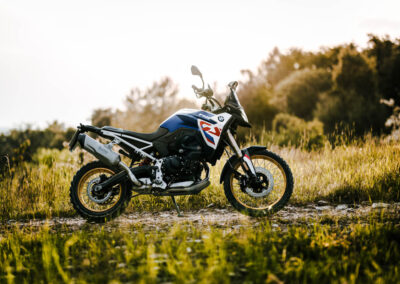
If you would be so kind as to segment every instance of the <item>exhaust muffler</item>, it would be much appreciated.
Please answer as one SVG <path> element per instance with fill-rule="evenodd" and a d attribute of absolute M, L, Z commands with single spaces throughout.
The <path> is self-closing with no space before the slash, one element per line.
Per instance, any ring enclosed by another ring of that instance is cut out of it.
<path fill-rule="evenodd" d="M 98 159 L 109 166 L 113 167 L 118 166 L 124 170 L 128 175 L 130 179 L 135 185 L 140 186 L 142 185 L 136 178 L 127 165 L 122 162 L 120 155 L 113 151 L 108 147 L 85 134 L 79 134 L 77 139 L 81 147 L 90 153 Z"/>
<path fill-rule="evenodd" d="M 85 134 L 79 134 L 78 139 L 78 141 L 81 147 L 90 153 L 101 161 L 110 166 L 117 166 L 121 160 L 120 156 L 105 145 L 99 142 Z"/>

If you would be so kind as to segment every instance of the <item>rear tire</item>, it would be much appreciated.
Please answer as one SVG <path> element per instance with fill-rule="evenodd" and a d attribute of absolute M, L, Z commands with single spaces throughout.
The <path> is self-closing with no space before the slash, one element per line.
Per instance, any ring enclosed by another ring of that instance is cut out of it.
<path fill-rule="evenodd" d="M 247 204 L 244 200 L 255 200 L 255 203 L 260 203 L 264 201 L 259 197 L 255 197 L 253 198 L 237 185 L 238 189 L 236 189 L 233 182 L 234 178 L 234 172 L 232 168 L 226 174 L 224 180 L 224 191 L 227 198 L 234 208 L 244 214 L 255 217 L 260 217 L 267 216 L 276 212 L 284 207 L 289 200 L 293 191 L 293 187 L 294 185 L 292 173 L 288 165 L 280 156 L 265 149 L 261 150 L 256 150 L 250 151 L 251 159 L 263 159 L 267 161 L 277 168 L 276 172 L 273 175 L 274 180 L 278 174 L 281 175 L 284 182 L 281 187 L 281 193 L 278 193 L 276 200 L 268 204 L 267 199 L 276 189 L 273 188 L 272 191 L 265 196 L 266 203 L 259 207 Z M 241 160 L 237 159 L 232 162 L 233 168 L 239 170 Z M 272 174 L 269 169 L 268 173 L 272 175 Z M 257 168 L 256 164 L 253 165 Z"/>
<path fill-rule="evenodd" d="M 108 176 L 112 175 L 118 172 L 118 168 L 112 168 L 99 161 L 95 161 L 87 164 L 80 169 L 75 175 L 71 183 L 70 190 L 70 199 L 74 208 L 82 217 L 91 221 L 102 223 L 115 218 L 122 214 L 128 205 L 132 195 L 132 193 L 125 181 L 112 189 L 118 191 L 118 194 L 112 195 L 110 203 L 98 204 L 90 199 L 88 191 L 89 191 L 90 183 L 98 174 L 108 174 Z M 118 198 L 115 201 L 114 198 Z"/>

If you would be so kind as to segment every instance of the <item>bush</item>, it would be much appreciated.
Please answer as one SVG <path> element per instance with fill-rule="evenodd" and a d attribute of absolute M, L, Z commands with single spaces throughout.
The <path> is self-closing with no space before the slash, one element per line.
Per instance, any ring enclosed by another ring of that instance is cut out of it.
<path fill-rule="evenodd" d="M 313 119 L 313 113 L 316 107 L 320 94 L 331 89 L 332 81 L 330 72 L 323 69 L 304 69 L 295 71 L 288 76 L 277 85 L 275 89 L 277 106 L 283 111 L 293 114 L 301 118 L 308 120 Z"/>
<path fill-rule="evenodd" d="M 356 135 L 361 136 L 371 131 L 379 135 L 383 128 L 385 119 L 388 115 L 387 111 L 383 106 L 379 104 L 379 96 L 377 85 L 376 74 L 372 61 L 354 48 L 350 46 L 341 50 L 338 64 L 333 67 L 332 75 L 333 83 L 333 88 L 329 91 L 321 95 L 314 115 L 324 123 L 325 129 L 328 133 L 334 132 L 336 128 L 341 126 L 354 128 Z"/>
<path fill-rule="evenodd" d="M 308 150 L 316 150 L 322 148 L 325 144 L 327 140 L 323 133 L 323 123 L 317 120 L 307 122 L 302 119 L 295 116 L 284 113 L 279 113 L 273 121 L 274 142 L 281 146 L 287 146 L 291 145 L 302 148 Z"/>

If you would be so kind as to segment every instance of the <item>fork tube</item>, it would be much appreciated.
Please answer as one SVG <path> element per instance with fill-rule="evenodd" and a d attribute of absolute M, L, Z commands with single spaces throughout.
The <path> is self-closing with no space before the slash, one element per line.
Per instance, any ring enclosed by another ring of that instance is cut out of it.
<path fill-rule="evenodd" d="M 243 154 L 230 131 L 229 129 L 227 132 L 230 146 L 234 151 L 241 161 L 241 164 L 246 173 L 250 174 L 249 175 L 254 177 L 256 174 L 254 166 L 250 158 L 250 156 L 247 150 L 245 150 L 245 155 L 243 155 Z"/>
<path fill-rule="evenodd" d="M 234 151 L 236 155 L 240 158 L 242 158 L 243 155 L 242 152 L 239 147 L 235 139 L 231 133 L 229 129 L 227 131 L 228 136 L 228 140 L 231 147 Z"/>

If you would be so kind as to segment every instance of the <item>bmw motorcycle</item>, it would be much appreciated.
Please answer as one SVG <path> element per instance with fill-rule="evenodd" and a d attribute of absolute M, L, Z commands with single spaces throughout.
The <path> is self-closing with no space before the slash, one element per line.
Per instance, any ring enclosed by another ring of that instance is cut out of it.
<path fill-rule="evenodd" d="M 209 85 L 205 88 L 202 74 L 196 66 L 192 66 L 191 71 L 193 75 L 199 76 L 203 84 L 202 88 L 191 86 L 198 98 L 206 98 L 201 110 L 183 109 L 178 111 L 165 120 L 154 133 L 139 133 L 109 126 L 99 127 L 81 124 L 69 143 L 70 152 L 78 145 L 99 160 L 87 164 L 78 171 L 71 182 L 70 197 L 74 208 L 82 216 L 93 221 L 102 222 L 119 216 L 127 206 L 131 198 L 148 193 L 157 196 L 170 196 L 179 216 L 181 216 L 180 210 L 175 200 L 174 196 L 198 194 L 210 185 L 209 164 L 214 166 L 226 150 L 228 157 L 221 173 L 220 180 L 223 184 L 225 195 L 234 208 L 245 214 L 256 217 L 266 216 L 279 210 L 288 202 L 293 190 L 293 179 L 291 171 L 286 162 L 276 154 L 269 151 L 264 146 L 251 146 L 241 150 L 234 137 L 239 126 L 251 127 L 246 114 L 235 92 L 239 82 L 234 81 L 228 84 L 230 92 L 222 106 L 213 96 L 213 92 Z M 111 142 L 107 144 L 101 143 L 85 134 L 91 132 Z M 121 160 L 121 155 L 131 162 L 129 166 Z M 117 153 L 113 149 L 115 145 L 119 146 Z M 137 194 L 132 197 L 132 190 Z M 227 151 L 228 146 L 232 151 Z"/>

